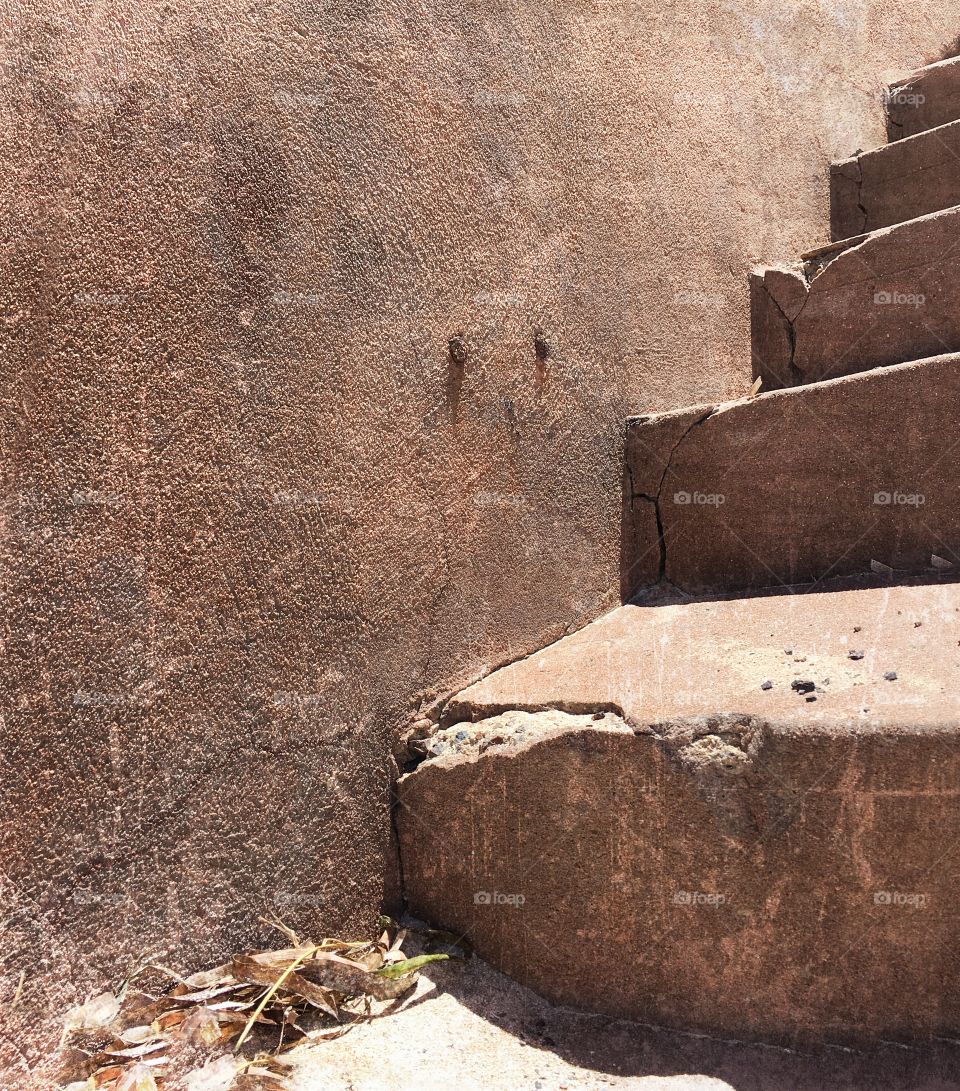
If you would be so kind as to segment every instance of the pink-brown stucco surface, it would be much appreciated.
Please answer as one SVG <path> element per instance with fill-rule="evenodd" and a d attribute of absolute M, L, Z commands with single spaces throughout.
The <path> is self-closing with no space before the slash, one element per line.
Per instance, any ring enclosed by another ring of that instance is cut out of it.
<path fill-rule="evenodd" d="M 826 240 L 828 161 L 883 140 L 882 81 L 949 52 L 960 6 L 869 2 L 544 3 L 240 0 L 12 0 L 1 12 L 0 387 L 3 486 L 0 837 L 3 864 L 2 1060 L 20 1088 L 56 1038 L 38 1022 L 157 952 L 176 964 L 212 960 L 263 935 L 262 915 L 279 915 L 302 931 L 367 931 L 398 888 L 390 830 L 391 740 L 421 696 L 439 693 L 580 627 L 618 599 L 621 439 L 626 415 L 739 395 L 750 383 L 747 272 L 752 263 Z"/>

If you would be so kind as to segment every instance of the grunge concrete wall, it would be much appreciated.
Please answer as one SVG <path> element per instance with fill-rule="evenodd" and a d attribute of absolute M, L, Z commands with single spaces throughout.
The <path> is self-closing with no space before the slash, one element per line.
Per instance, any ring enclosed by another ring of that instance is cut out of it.
<path fill-rule="evenodd" d="M 882 141 L 881 81 L 947 52 L 960 29 L 960 1 L 930 9 L 908 2 L 649 1 L 263 0 L 10 0 L 1 8 L 0 309 L 3 648 L 0 803 L 4 940 L 0 955 L 7 1064 L 21 1075 L 43 1042 L 17 1035 L 29 1009 L 54 1010 L 156 951 L 173 961 L 209 960 L 264 933 L 257 917 L 272 913 L 305 930 L 365 931 L 397 889 L 389 821 L 390 741 L 420 694 L 439 692 L 580 626 L 617 600 L 621 436 L 626 415 L 737 395 L 749 385 L 747 268 L 826 240 L 828 161 Z"/>

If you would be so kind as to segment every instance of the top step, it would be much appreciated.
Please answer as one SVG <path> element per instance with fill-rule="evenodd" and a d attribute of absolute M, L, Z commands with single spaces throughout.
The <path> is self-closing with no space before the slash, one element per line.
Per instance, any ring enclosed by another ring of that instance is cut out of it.
<path fill-rule="evenodd" d="M 960 57 L 953 57 L 918 70 L 889 86 L 885 95 L 888 140 L 893 142 L 960 119 Z"/>

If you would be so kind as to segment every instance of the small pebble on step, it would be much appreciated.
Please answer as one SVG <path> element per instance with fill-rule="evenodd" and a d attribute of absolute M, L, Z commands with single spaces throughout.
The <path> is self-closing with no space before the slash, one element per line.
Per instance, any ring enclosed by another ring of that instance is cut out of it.
<path fill-rule="evenodd" d="M 773 686 L 773 682 L 769 680 L 765 680 L 761 685 L 761 689 L 764 691 L 768 691 L 772 690 Z"/>
<path fill-rule="evenodd" d="M 884 674 L 885 680 L 890 682 L 898 680 L 898 675 L 896 671 L 890 671 Z"/>
<path fill-rule="evenodd" d="M 861 660 L 865 657 L 865 651 L 853 650 L 849 652 L 849 658 L 856 661 Z"/>

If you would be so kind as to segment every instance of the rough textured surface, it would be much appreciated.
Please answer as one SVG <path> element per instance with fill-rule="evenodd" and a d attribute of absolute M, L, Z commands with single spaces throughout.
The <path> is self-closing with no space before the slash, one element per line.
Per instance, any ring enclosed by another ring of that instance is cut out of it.
<path fill-rule="evenodd" d="M 541 739 L 552 733 L 569 731 L 578 728 L 605 726 L 609 718 L 606 713 L 579 714 L 547 710 L 535 713 L 516 710 L 509 710 L 499 715 L 488 718 L 477 724 L 467 722 L 436 730 L 424 744 L 423 757 L 430 760 L 442 758 L 458 759 L 467 754 L 479 755 L 494 747 L 527 745 L 530 741 Z"/>
<path fill-rule="evenodd" d="M 796 385 L 802 380 L 794 366 L 794 341 L 793 324 L 808 299 L 809 284 L 803 267 L 772 266 L 753 271 L 750 276 L 752 360 L 754 377 L 762 379 L 762 389 L 767 391 Z"/>
<path fill-rule="evenodd" d="M 685 5 L 455 2 L 187 0 L 175 3 L 14 0 L 2 22 L 2 398 L 3 775 L 0 802 L 4 916 L 3 997 L 27 974 L 2 1053 L 18 1081 L 49 1039 L 16 1026 L 38 1004 L 58 1009 L 125 971 L 145 949 L 193 964 L 259 937 L 259 916 L 280 910 L 295 927 L 364 929 L 392 890 L 388 795 L 391 741 L 415 701 L 541 645 L 616 601 L 618 490 L 623 416 L 733 395 L 748 386 L 746 269 L 763 256 L 793 252 L 822 233 L 827 162 L 880 135 L 874 87 L 946 49 L 960 4 L 941 5 L 936 22 L 909 3 Z"/>
<path fill-rule="evenodd" d="M 508 710 L 611 710 L 635 724 L 682 720 L 713 713 L 740 713 L 772 719 L 799 729 L 809 726 L 823 732 L 842 724 L 868 724 L 871 730 L 892 730 L 906 722 L 930 726 L 953 723 L 960 710 L 960 693 L 954 681 L 960 660 L 960 584 L 851 588 L 833 583 L 828 590 L 648 607 L 623 606 L 555 645 L 496 672 L 458 694 L 445 709 L 449 723 L 487 719 Z M 815 703 L 791 690 L 793 680 L 814 680 Z M 884 679 L 891 670 L 899 675 L 896 684 Z"/>
<path fill-rule="evenodd" d="M 812 382 L 882 366 L 897 364 L 960 349 L 960 295 L 956 275 L 956 251 L 960 243 L 960 208 L 952 208 L 869 234 L 865 239 L 832 254 L 812 279 L 807 300 L 793 323 L 793 365 L 801 382 Z"/>
<path fill-rule="evenodd" d="M 467 935 L 493 964 L 555 1001 L 675 1026 L 729 1034 L 820 1040 L 955 1037 L 960 1026 L 956 885 L 960 878 L 960 690 L 960 586 L 950 585 L 843 591 L 656 608 L 624 607 L 544 652 L 497 673 L 458 696 L 449 717 L 480 720 L 503 709 L 565 708 L 571 700 L 622 712 L 598 722 L 462 754 L 445 753 L 401 779 L 399 823 L 406 889 L 414 912 Z"/>
<path fill-rule="evenodd" d="M 887 114 L 888 140 L 896 141 L 953 121 L 960 115 L 960 58 L 952 57 L 921 69 L 891 84 L 884 96 Z"/>
<path fill-rule="evenodd" d="M 842 240 L 929 214 L 960 204 L 960 120 L 835 164 L 831 168 L 831 231 L 833 239 Z M 960 116 L 960 101 L 956 107 Z"/>
<path fill-rule="evenodd" d="M 673 452 L 689 433 L 712 411 L 708 408 L 697 407 L 657 416 L 639 418 L 626 431 L 624 466 L 624 496 L 621 550 L 621 594 L 623 601 L 628 601 L 639 589 L 659 581 L 663 577 L 666 557 L 663 546 L 660 499 L 668 473 Z"/>
<path fill-rule="evenodd" d="M 662 474 L 662 484 L 656 496 L 664 577 L 675 586 L 690 593 L 756 588 L 870 573 L 876 561 L 903 575 L 960 565 L 960 488 L 953 434 L 960 411 L 960 356 L 947 356 L 773 393 L 749 400 L 630 423 L 627 450 L 638 475 Z M 638 540 L 634 545 L 642 558 L 654 548 L 652 540 Z M 698 421 L 673 443 L 679 422 Z"/>
<path fill-rule="evenodd" d="M 865 1053 L 843 1049 L 789 1050 L 669 1031 L 555 1007 L 477 959 L 431 966 L 413 994 L 396 1009 L 334 1042 L 296 1049 L 289 1057 L 298 1063 L 292 1091 L 397 1091 L 401 1088 L 471 1091 L 512 1088 L 534 1091 L 735 1091 L 953 1091 L 960 1062 L 956 1045 L 944 1042 L 919 1050 L 886 1045 Z"/>

